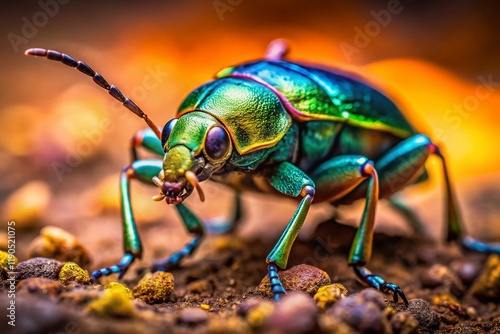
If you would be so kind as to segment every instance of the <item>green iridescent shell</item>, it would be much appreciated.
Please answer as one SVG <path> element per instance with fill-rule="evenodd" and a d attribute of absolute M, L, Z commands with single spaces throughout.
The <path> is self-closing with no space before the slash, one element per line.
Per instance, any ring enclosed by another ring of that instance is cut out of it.
<path fill-rule="evenodd" d="M 292 123 L 292 119 L 283 106 L 280 100 L 271 90 L 260 84 L 247 80 L 236 78 L 222 78 L 208 83 L 198 88 L 189 95 L 180 106 L 178 112 L 178 117 L 192 111 L 200 111 L 205 112 L 213 116 L 227 128 L 238 153 L 245 154 L 260 149 L 274 146 L 285 134 Z"/>
<path fill-rule="evenodd" d="M 260 82 L 277 91 L 280 96 L 291 104 L 290 112 L 298 120 L 324 120 L 344 122 L 357 126 L 375 130 L 385 131 L 402 138 L 409 137 L 416 132 L 397 107 L 390 99 L 359 78 L 352 74 L 339 71 L 321 69 L 284 61 L 270 61 L 262 60 L 224 69 L 217 74 L 217 78 L 243 76 Z"/>

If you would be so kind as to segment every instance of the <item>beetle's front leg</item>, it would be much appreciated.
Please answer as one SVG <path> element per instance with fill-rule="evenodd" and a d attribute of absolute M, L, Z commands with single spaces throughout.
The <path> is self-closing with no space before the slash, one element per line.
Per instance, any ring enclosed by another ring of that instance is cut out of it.
<path fill-rule="evenodd" d="M 130 188 L 130 179 L 136 179 L 146 183 L 151 184 L 152 177 L 158 175 L 162 167 L 162 160 L 138 160 L 123 169 L 120 178 L 120 186 L 121 206 L 123 221 L 123 246 L 125 255 L 122 258 L 119 264 L 97 270 L 92 273 L 92 278 L 97 279 L 101 277 L 115 273 L 119 273 L 119 279 L 126 273 L 129 267 L 136 258 L 141 258 L 142 252 L 142 247 L 131 205 Z"/>
<path fill-rule="evenodd" d="M 165 152 L 164 151 L 161 142 L 157 137 L 155 133 L 150 129 L 143 129 L 135 133 L 131 140 L 130 145 L 130 150 L 132 162 L 139 160 L 137 149 L 141 147 L 151 152 L 160 156 L 163 156 Z"/>
<path fill-rule="evenodd" d="M 303 224 L 314 197 L 315 191 L 314 182 L 304 172 L 294 165 L 288 162 L 284 162 L 265 171 L 265 175 L 267 180 L 274 188 L 283 193 L 295 197 L 302 196 L 300 203 L 294 214 L 275 246 L 267 257 L 266 261 L 268 264 L 268 275 L 270 279 L 271 290 L 276 301 L 286 292 L 281 282 L 277 273 L 278 267 L 282 269 L 286 268 L 287 263 L 291 248 Z"/>

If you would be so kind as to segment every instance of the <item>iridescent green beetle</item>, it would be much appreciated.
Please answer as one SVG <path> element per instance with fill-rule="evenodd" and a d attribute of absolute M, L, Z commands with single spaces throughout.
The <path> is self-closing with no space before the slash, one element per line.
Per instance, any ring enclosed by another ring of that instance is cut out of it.
<path fill-rule="evenodd" d="M 389 198 L 400 189 L 426 178 L 424 164 L 431 154 L 437 155 L 442 161 L 446 187 L 448 241 L 459 240 L 465 247 L 484 252 L 500 252 L 500 244 L 488 244 L 466 237 L 444 159 L 438 147 L 425 135 L 418 134 L 393 102 L 362 79 L 345 72 L 322 69 L 285 60 L 288 49 L 282 39 L 270 43 L 265 59 L 246 63 L 220 71 L 214 80 L 194 90 L 181 104 L 176 118 L 168 121 L 161 132 L 141 109 L 86 64 L 59 52 L 42 49 L 27 49 L 26 55 L 43 56 L 75 68 L 92 77 L 94 81 L 146 122 L 151 129 L 142 131 L 133 138 L 132 163 L 123 169 L 120 182 L 124 233 L 124 255 L 119 264 L 94 271 L 92 275 L 95 279 L 113 273 L 123 276 L 133 261 L 141 256 L 142 248 L 131 205 L 129 183 L 133 179 L 158 186 L 161 194 L 152 197 L 175 205 L 188 231 L 196 236 L 191 242 L 165 260 L 154 263 L 150 269 L 166 271 L 195 250 L 204 234 L 203 223 L 182 203 L 196 188 L 203 201 L 199 182 L 209 179 L 226 184 L 235 189 L 237 194 L 233 224 L 241 218 L 240 192 L 249 190 L 298 198 L 300 203 L 284 232 L 266 259 L 272 292 L 277 301 L 285 291 L 277 275 L 278 267 L 284 270 L 293 243 L 313 202 L 328 202 L 334 205 L 347 204 L 360 199 L 366 199 L 365 209 L 349 255 L 349 263 L 361 281 L 381 291 L 393 293 L 395 302 L 399 296 L 407 303 L 406 297 L 399 287 L 370 272 L 365 266 L 371 255 L 376 205 L 380 198 Z M 163 156 L 163 160 L 139 160 L 137 154 L 138 146 Z"/>

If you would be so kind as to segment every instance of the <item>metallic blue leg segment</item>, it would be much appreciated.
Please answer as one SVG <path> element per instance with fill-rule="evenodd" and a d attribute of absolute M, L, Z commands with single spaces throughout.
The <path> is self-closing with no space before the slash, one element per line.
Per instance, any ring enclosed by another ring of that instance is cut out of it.
<path fill-rule="evenodd" d="M 286 292 L 279 278 L 278 273 L 278 269 L 276 265 L 272 263 L 268 265 L 268 275 L 270 280 L 271 292 L 273 293 L 273 297 L 274 301 L 279 301 L 281 298 Z"/>
<path fill-rule="evenodd" d="M 129 253 L 126 253 L 122 258 L 119 265 L 115 265 L 97 270 L 94 271 L 91 275 L 91 279 L 96 280 L 103 276 L 106 276 L 115 273 L 119 273 L 119 274 L 118 278 L 121 279 L 126 272 L 127 272 L 128 268 L 133 261 L 134 259 L 133 255 Z"/>
<path fill-rule="evenodd" d="M 482 242 L 470 237 L 463 237 L 462 241 L 462 245 L 468 249 L 479 252 L 486 253 L 495 253 L 499 254 L 500 252 L 500 243 L 492 243 Z"/>
<path fill-rule="evenodd" d="M 167 271 L 171 268 L 177 266 L 182 259 L 192 254 L 193 252 L 198 246 L 201 240 L 202 236 L 196 236 L 192 241 L 187 244 L 179 251 L 172 254 L 171 256 L 164 260 L 155 262 L 151 265 L 151 272 L 162 271 Z"/>
<path fill-rule="evenodd" d="M 376 289 L 385 293 L 392 293 L 394 302 L 398 302 L 398 297 L 401 297 L 407 307 L 408 305 L 408 301 L 403 291 L 397 284 L 393 283 L 389 283 L 384 280 L 381 276 L 372 274 L 367 268 L 362 266 L 354 265 L 353 268 L 355 272 L 359 279 L 368 285 Z"/>

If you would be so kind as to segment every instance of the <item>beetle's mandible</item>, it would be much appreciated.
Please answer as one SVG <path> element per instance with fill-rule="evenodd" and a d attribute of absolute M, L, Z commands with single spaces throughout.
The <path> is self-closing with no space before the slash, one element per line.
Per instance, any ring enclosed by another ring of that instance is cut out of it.
<path fill-rule="evenodd" d="M 158 186 L 160 193 L 152 199 L 174 205 L 187 229 L 195 237 L 186 246 L 166 259 L 152 264 L 151 271 L 165 271 L 176 265 L 198 247 L 205 233 L 203 223 L 182 202 L 195 190 L 204 199 L 199 183 L 208 179 L 228 185 L 235 190 L 236 198 L 232 227 L 241 217 L 240 191 L 255 191 L 297 198 L 300 202 L 290 221 L 266 260 L 274 299 L 278 301 L 285 292 L 277 271 L 286 267 L 290 251 L 312 203 L 327 202 L 333 205 L 348 204 L 360 199 L 366 200 L 360 225 L 352 244 L 348 260 L 358 278 L 366 284 L 384 292 L 393 293 L 395 302 L 400 297 L 407 305 L 407 299 L 398 285 L 387 282 L 380 276 L 372 273 L 365 267 L 371 256 L 377 200 L 384 198 L 391 200 L 391 196 L 405 187 L 426 179 L 425 162 L 431 154 L 439 157 L 442 163 L 445 184 L 447 241 L 459 241 L 463 246 L 477 251 L 500 253 L 500 244 L 488 244 L 466 236 L 444 158 L 438 146 L 423 134 L 419 134 L 390 99 L 358 76 L 338 70 L 328 70 L 287 60 L 288 47 L 283 40 L 276 40 L 269 45 L 265 58 L 224 69 L 217 74 L 215 79 L 195 89 L 180 105 L 177 115 L 160 130 L 140 108 L 86 64 L 56 51 L 35 48 L 26 51 L 27 55 L 46 57 L 77 69 L 90 77 L 129 110 L 145 120 L 150 129 L 137 133 L 132 141 L 132 162 L 122 170 L 120 181 L 124 244 L 124 255 L 119 263 L 93 272 L 94 279 L 117 272 L 121 278 L 135 259 L 141 257 L 142 247 L 131 204 L 129 187 L 132 179 Z M 159 155 L 164 159 L 141 160 L 136 153 L 139 146 Z"/>

